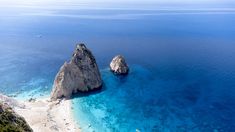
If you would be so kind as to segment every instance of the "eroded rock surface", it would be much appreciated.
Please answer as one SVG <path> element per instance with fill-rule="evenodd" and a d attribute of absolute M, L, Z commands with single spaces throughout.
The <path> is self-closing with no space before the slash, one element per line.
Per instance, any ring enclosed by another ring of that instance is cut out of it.
<path fill-rule="evenodd" d="M 123 75 L 128 74 L 129 70 L 129 68 L 123 56 L 119 55 L 116 55 L 118 56 L 115 56 L 112 60 L 110 64 L 110 70 L 116 74 L 121 75 Z"/>
<path fill-rule="evenodd" d="M 77 44 L 76 48 L 70 61 L 69 63 L 65 62 L 63 66 L 62 66 L 57 74 L 54 82 L 53 89 L 51 95 L 51 99 L 54 100 L 64 97 L 66 98 L 70 98 L 73 93 L 77 93 L 78 91 L 85 92 L 96 89 L 101 88 L 102 84 L 102 80 L 101 77 L 95 58 L 92 54 L 90 50 L 86 48 L 87 47 L 83 44 Z"/>

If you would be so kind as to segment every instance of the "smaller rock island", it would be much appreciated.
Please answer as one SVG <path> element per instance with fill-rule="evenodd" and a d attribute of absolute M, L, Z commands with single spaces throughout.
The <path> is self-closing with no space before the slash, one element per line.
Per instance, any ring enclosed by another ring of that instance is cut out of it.
<path fill-rule="evenodd" d="M 55 78 L 53 87 L 51 95 L 51 100 L 53 101 L 60 98 L 64 97 L 66 98 L 70 98 L 73 93 L 82 92 L 87 92 L 92 90 L 101 88 L 102 84 L 102 81 L 101 77 L 95 58 L 92 53 L 85 45 L 86 44 L 77 44 L 76 48 L 70 61 L 69 63 L 65 62 L 63 66 L 60 69 Z"/>
<path fill-rule="evenodd" d="M 124 57 L 122 55 L 119 55 L 115 56 L 112 60 L 110 64 L 110 70 L 116 74 L 117 75 L 124 75 L 128 74 L 129 70 L 129 68 L 126 62 Z"/>

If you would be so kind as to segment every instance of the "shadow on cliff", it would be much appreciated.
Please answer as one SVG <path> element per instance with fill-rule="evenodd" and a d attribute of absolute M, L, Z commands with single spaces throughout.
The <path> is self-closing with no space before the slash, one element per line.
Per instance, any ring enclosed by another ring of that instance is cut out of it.
<path fill-rule="evenodd" d="M 106 90 L 107 89 L 105 84 L 103 81 L 103 85 L 100 87 L 91 91 L 87 92 L 79 92 L 75 94 L 72 95 L 71 99 L 82 97 L 84 97 L 92 95 L 98 94 Z"/>

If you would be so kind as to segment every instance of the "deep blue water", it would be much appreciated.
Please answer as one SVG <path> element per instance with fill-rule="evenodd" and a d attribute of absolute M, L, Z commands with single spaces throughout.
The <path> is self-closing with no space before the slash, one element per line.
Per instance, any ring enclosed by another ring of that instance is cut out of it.
<path fill-rule="evenodd" d="M 70 58 L 76 43 L 83 42 L 93 51 L 99 66 L 104 83 L 102 91 L 87 95 L 77 96 L 73 99 L 74 114 L 83 131 L 116 131 L 129 132 L 138 130 L 142 132 L 158 132 L 179 131 L 208 132 L 212 131 L 231 132 L 235 131 L 235 24 L 235 11 L 185 11 L 139 10 L 85 9 L 79 10 L 75 9 L 71 10 L 66 9 L 42 10 L 18 8 L 14 10 L 1 8 L 0 17 L 0 92 L 10 95 L 14 94 L 25 98 L 42 96 L 50 93 L 54 78 L 61 65 Z M 125 77 L 114 76 L 108 69 L 111 58 L 120 53 L 125 56 L 130 67 L 130 74 Z"/>

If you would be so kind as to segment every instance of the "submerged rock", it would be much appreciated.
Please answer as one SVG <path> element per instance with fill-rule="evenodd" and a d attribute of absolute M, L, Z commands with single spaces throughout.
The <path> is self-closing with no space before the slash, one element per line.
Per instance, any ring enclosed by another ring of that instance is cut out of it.
<path fill-rule="evenodd" d="M 73 93 L 77 93 L 78 91 L 85 92 L 96 89 L 101 88 L 102 84 L 102 80 L 101 77 L 95 58 L 92 54 L 90 50 L 86 48 L 87 47 L 83 44 L 78 44 L 69 63 L 65 62 L 63 66 L 62 66 L 57 74 L 54 82 L 53 89 L 51 95 L 51 100 L 55 100 L 62 97 L 69 98 Z"/>
<path fill-rule="evenodd" d="M 27 101 L 30 102 L 35 102 L 36 100 L 36 98 L 31 98 Z"/>
<path fill-rule="evenodd" d="M 33 132 L 33 131 L 27 123 L 24 118 L 15 113 L 12 108 L 5 103 L 0 103 L 0 132 Z"/>
<path fill-rule="evenodd" d="M 110 67 L 111 71 L 115 73 L 115 74 L 122 75 L 128 74 L 129 70 L 129 68 L 123 56 L 119 55 L 118 55 L 114 57 L 110 64 Z"/>

